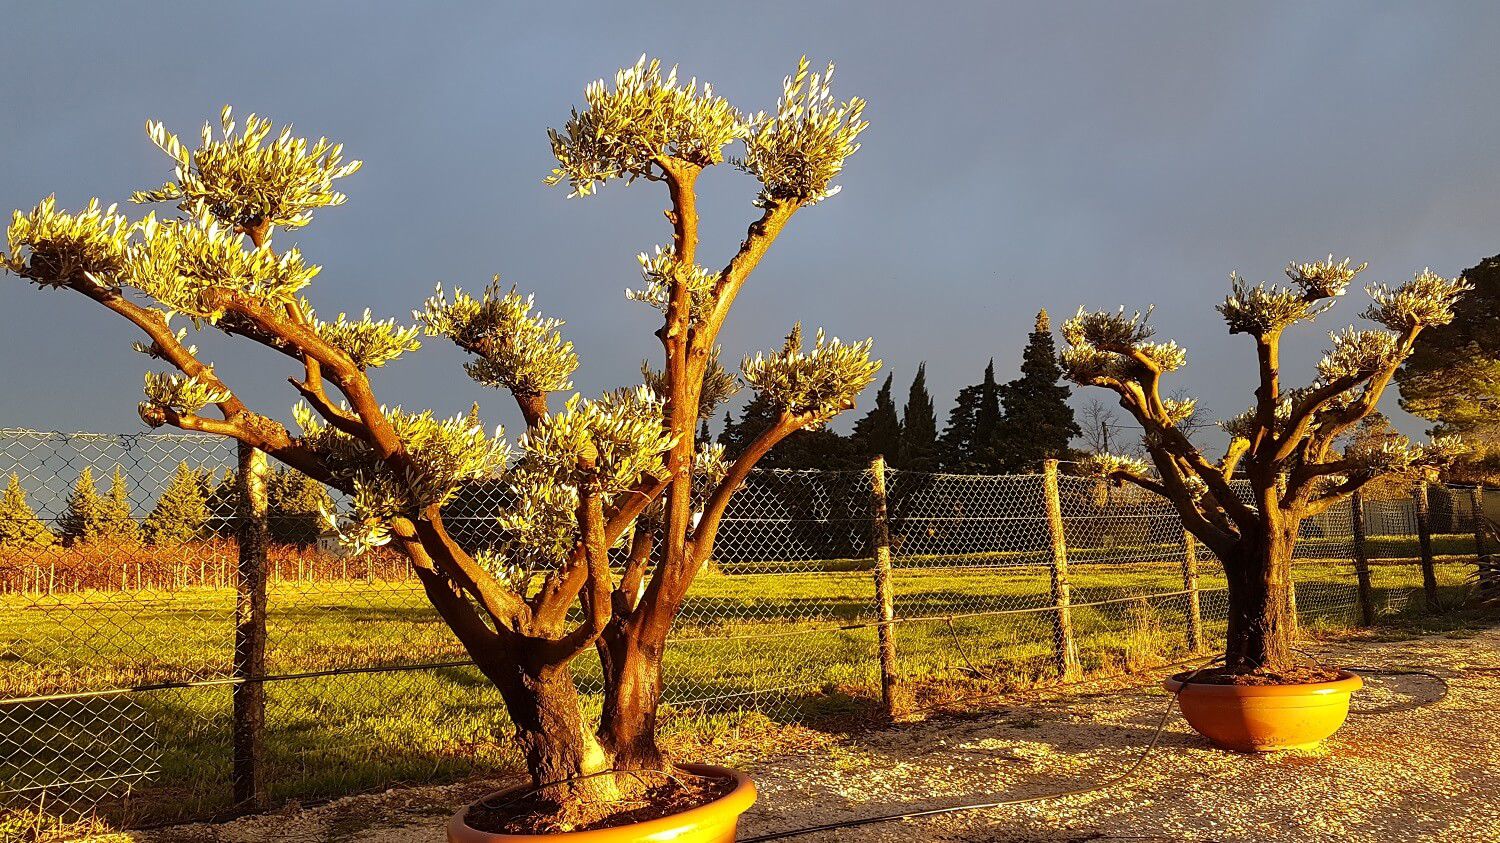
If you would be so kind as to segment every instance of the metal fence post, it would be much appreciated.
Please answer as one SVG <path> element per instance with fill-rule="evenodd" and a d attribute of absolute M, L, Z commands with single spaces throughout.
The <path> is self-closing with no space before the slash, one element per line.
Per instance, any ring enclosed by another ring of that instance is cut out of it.
<path fill-rule="evenodd" d="M 1066 543 L 1061 509 L 1058 476 L 1058 459 L 1049 459 L 1044 462 L 1044 494 L 1051 549 L 1050 575 L 1051 595 L 1055 609 L 1053 615 L 1055 664 L 1059 675 L 1065 682 L 1082 674 L 1073 632 L 1071 610 L 1071 589 L 1068 579 Z"/>
<path fill-rule="evenodd" d="M 1353 542 L 1353 559 L 1357 581 L 1357 602 L 1361 624 L 1365 626 L 1372 626 L 1375 621 L 1370 569 L 1367 556 L 1363 496 L 1361 490 L 1355 490 L 1350 497 L 1352 538 Z"/>
<path fill-rule="evenodd" d="M 257 681 L 265 672 L 267 594 L 266 555 L 268 540 L 267 456 L 258 450 L 240 443 L 238 450 L 239 519 L 238 574 L 236 578 L 234 676 L 238 681 L 233 688 L 233 797 L 236 808 L 246 810 L 263 809 L 267 803 L 263 762 L 263 737 L 265 722 L 265 697 L 263 684 Z"/>
<path fill-rule="evenodd" d="M 1484 487 L 1482 483 L 1476 483 L 1470 490 L 1471 516 L 1475 547 L 1476 559 L 1482 561 L 1486 555 L 1486 549 L 1483 526 L 1485 517 L 1484 512 Z"/>
<path fill-rule="evenodd" d="M 1427 609 L 1433 613 L 1440 610 L 1431 538 L 1428 483 L 1423 479 L 1417 483 L 1413 491 L 1418 535 L 1423 583 Z"/>
<path fill-rule="evenodd" d="M 1186 621 L 1187 644 L 1193 652 L 1199 651 L 1204 647 L 1201 619 L 1201 610 L 1198 580 L 1198 560 L 1196 550 L 1196 538 L 1190 533 L 1184 530 L 1184 553 L 1182 565 L 1183 586 L 1187 594 Z"/>
<path fill-rule="evenodd" d="M 871 549 L 874 562 L 874 580 L 877 611 L 880 623 L 877 630 L 883 707 L 887 716 L 894 719 L 902 715 L 904 708 L 897 669 L 897 656 L 893 625 L 895 616 L 891 577 L 891 563 L 886 483 L 886 468 L 884 455 L 876 455 L 871 462 Z"/>

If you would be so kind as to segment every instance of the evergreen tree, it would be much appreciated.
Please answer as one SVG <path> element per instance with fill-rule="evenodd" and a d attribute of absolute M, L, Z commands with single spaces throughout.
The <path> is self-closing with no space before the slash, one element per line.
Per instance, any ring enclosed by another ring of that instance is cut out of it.
<path fill-rule="evenodd" d="M 1431 435 L 1460 435 L 1469 449 L 1450 470 L 1447 477 L 1458 482 L 1500 483 L 1500 254 L 1464 271 L 1463 278 L 1474 288 L 1453 306 L 1453 322 L 1423 330 L 1395 377 L 1400 389 L 1402 409 L 1435 423 Z"/>
<path fill-rule="evenodd" d="M 301 472 L 288 468 L 277 468 L 270 473 L 267 486 L 267 514 L 269 533 L 273 541 L 289 544 L 315 544 L 322 529 L 322 512 L 333 510 L 333 500 L 324 486 Z"/>
<path fill-rule="evenodd" d="M 742 453 L 755 438 L 773 425 L 780 411 L 772 399 L 761 393 L 756 393 L 754 397 L 742 408 L 739 421 L 736 421 L 732 410 L 727 414 L 725 429 L 718 438 L 718 443 L 724 446 L 728 455 L 732 459 Z"/>
<path fill-rule="evenodd" d="M 874 405 L 868 413 L 856 422 L 851 439 L 857 454 L 865 460 L 881 454 L 891 461 L 898 459 L 901 436 L 901 422 L 892 397 L 893 375 L 888 375 L 877 393 Z"/>
<path fill-rule="evenodd" d="M 937 467 L 937 426 L 934 405 L 925 383 L 925 361 L 919 367 L 910 388 L 902 420 L 898 468 L 913 471 L 934 471 Z"/>
<path fill-rule="evenodd" d="M 961 389 L 950 412 L 946 425 L 938 441 L 938 459 L 943 470 L 958 473 L 973 473 L 976 455 L 974 449 L 977 412 L 979 408 L 982 385 L 972 385 Z"/>
<path fill-rule="evenodd" d="M 7 489 L 0 497 L 0 549 L 35 548 L 49 546 L 56 542 L 56 537 L 38 517 L 27 501 L 26 494 L 17 474 L 11 473 Z"/>
<path fill-rule="evenodd" d="M 992 358 L 986 367 L 983 382 L 961 389 L 943 433 L 938 441 L 938 460 L 943 470 L 958 473 L 994 474 L 999 470 L 994 440 L 1001 418 L 998 384 L 995 379 L 994 363 Z"/>
<path fill-rule="evenodd" d="M 206 478 L 203 472 L 191 468 L 184 461 L 179 466 L 173 478 L 160 495 L 155 506 L 144 522 L 143 535 L 147 542 L 156 545 L 180 544 L 196 539 L 204 533 L 209 517 L 207 502 Z"/>
<path fill-rule="evenodd" d="M 233 468 L 226 468 L 222 478 L 215 482 L 211 471 L 206 475 L 204 481 L 206 492 L 205 506 L 208 516 L 206 530 L 209 534 L 221 537 L 233 537 L 236 533 L 236 517 L 239 510 L 239 499 L 237 473 Z"/>
<path fill-rule="evenodd" d="M 1062 371 L 1058 363 L 1048 315 L 1044 308 L 1038 314 L 1023 355 L 1020 377 L 1000 387 L 1000 400 L 1005 414 L 993 438 L 997 470 L 1001 472 L 1021 472 L 1037 470 L 1045 459 L 1065 457 L 1069 453 L 1068 442 L 1081 433 L 1067 400 L 1070 394 L 1069 387 L 1061 383 Z"/>
<path fill-rule="evenodd" d="M 59 522 L 62 537 L 69 542 L 92 542 L 102 534 L 105 515 L 105 506 L 98 494 L 91 468 L 85 465 L 77 479 L 74 490 L 69 496 L 66 510 Z"/>
<path fill-rule="evenodd" d="M 843 469 L 861 466 L 864 461 L 850 440 L 825 427 L 812 430 L 800 430 L 789 435 L 759 461 L 759 465 L 768 468 L 810 469 Z M 731 413 L 718 440 L 731 459 L 737 456 L 758 436 L 773 425 L 781 411 L 775 404 L 758 393 L 742 408 L 740 420 L 736 422 Z"/>
<path fill-rule="evenodd" d="M 995 376 L 994 359 L 990 358 L 980 388 L 979 401 L 975 414 L 973 439 L 975 472 L 991 474 L 1000 472 L 1000 462 L 995 442 L 1002 419 L 1002 411 L 1000 401 L 1000 389 Z"/>
<path fill-rule="evenodd" d="M 99 539 L 116 543 L 131 543 L 141 541 L 141 525 L 135 520 L 129 496 L 126 480 L 121 467 L 117 465 L 113 474 L 108 498 L 101 501 L 103 511 L 103 515 Z"/>

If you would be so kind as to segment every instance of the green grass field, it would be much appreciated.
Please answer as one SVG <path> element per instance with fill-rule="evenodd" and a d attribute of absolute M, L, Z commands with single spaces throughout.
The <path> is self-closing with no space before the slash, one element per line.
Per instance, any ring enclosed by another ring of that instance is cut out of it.
<path fill-rule="evenodd" d="M 740 729 L 793 723 L 835 728 L 871 714 L 880 695 L 874 628 L 837 629 L 872 620 L 870 572 L 837 564 L 799 573 L 704 572 L 695 586 L 668 656 L 668 739 L 686 744 L 723 739 Z M 515 768 L 499 696 L 469 667 L 445 667 L 325 676 L 267 683 L 267 776 L 274 801 L 315 798 L 402 782 L 450 780 Z M 222 684 L 0 707 L 0 740 L 12 743 L 0 755 L 0 790 L 13 790 L 49 776 L 92 778 L 132 767 L 154 770 L 128 801 L 111 809 L 137 822 L 199 816 L 225 807 L 229 793 L 231 688 Z M 201 588 L 170 592 L 87 592 L 49 597 L 10 595 L 0 599 L 0 698 L 223 678 L 231 665 L 233 592 Z M 925 564 L 896 571 L 896 614 L 905 620 L 895 627 L 901 671 L 919 705 L 937 705 L 969 694 L 1045 682 L 1053 673 L 1053 611 L 1016 611 L 1050 605 L 1048 571 L 1037 567 L 941 567 Z M 462 655 L 413 582 L 279 583 L 270 594 L 268 662 L 271 674 L 287 674 L 461 660 Z M 1072 620 L 1081 664 L 1093 672 L 1151 668 L 1187 654 L 1186 596 L 1154 596 L 1183 589 L 1179 562 L 1101 563 L 1079 553 L 1072 567 Z M 1303 560 L 1297 567 L 1299 607 L 1309 629 L 1341 628 L 1352 622 L 1353 573 L 1348 561 Z M 1421 611 L 1420 573 L 1411 565 L 1375 564 L 1376 607 L 1397 614 Z M 1213 562 L 1204 562 L 1200 581 L 1203 636 L 1212 643 L 1223 630 L 1223 580 Z M 1445 601 L 1456 602 L 1470 567 L 1454 557 L 1437 566 Z M 576 670 L 585 689 L 598 689 L 597 664 L 586 656 Z"/>

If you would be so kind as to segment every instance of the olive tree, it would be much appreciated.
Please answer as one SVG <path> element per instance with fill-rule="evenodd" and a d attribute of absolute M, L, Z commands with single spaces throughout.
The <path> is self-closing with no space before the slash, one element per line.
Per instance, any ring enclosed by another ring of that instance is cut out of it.
<path fill-rule="evenodd" d="M 47 199 L 11 222 L 6 267 L 41 287 L 76 291 L 136 326 L 146 336 L 136 349 L 166 366 L 147 375 L 140 415 L 147 424 L 215 434 L 252 446 L 348 497 L 341 532 L 354 545 L 392 544 L 407 556 L 432 605 L 504 700 L 536 786 L 555 807 L 558 829 L 588 821 L 636 788 L 641 777 L 604 775 L 610 771 L 670 771 L 655 732 L 667 635 L 703 560 L 711 558 L 724 510 L 758 459 L 793 431 L 820 426 L 852 404 L 878 371 L 869 340 L 849 344 L 821 334 L 805 349 L 798 329 L 778 352 L 745 358 L 741 379 L 776 404 L 779 417 L 731 462 L 716 448 L 694 445 L 699 416 L 729 391 L 733 381 L 717 364 L 719 332 L 749 277 L 796 213 L 837 193 L 836 180 L 864 128 L 862 100 L 835 101 L 827 74 L 810 73 L 805 58 L 771 113 L 742 113 L 711 89 L 644 60 L 586 88 L 585 104 L 549 135 L 557 167 L 546 180 L 586 197 L 611 180 L 656 182 L 666 187 L 672 241 L 640 256 L 644 285 L 627 296 L 660 310 L 662 363 L 641 385 L 589 399 L 567 394 L 578 360 L 557 319 L 536 313 L 532 298 L 494 283 L 477 294 L 437 289 L 406 327 L 386 318 L 320 318 L 304 293 L 319 270 L 298 249 L 273 246 L 275 232 L 308 226 L 315 211 L 346 201 L 334 184 L 360 167 L 326 138 L 311 143 L 252 114 L 238 129 L 229 108 L 191 149 L 159 123 L 147 123 L 149 137 L 176 164 L 173 180 L 132 200 L 174 203 L 181 216 L 132 220 L 96 201 L 72 214 Z M 382 405 L 373 388 L 371 372 L 418 348 L 422 334 L 445 337 L 469 354 L 468 376 L 512 395 L 526 424 L 513 447 L 468 419 Z M 188 341 L 188 332 L 211 328 L 266 348 L 294 364 L 295 428 L 249 406 Z M 755 216 L 734 254 L 717 270 L 699 262 L 697 184 L 702 172 L 727 161 L 759 181 Z M 498 477 L 514 491 L 515 506 L 498 516 L 508 540 L 496 551 L 470 554 L 450 534 L 441 510 L 461 484 Z M 598 654 L 605 682 L 602 716 L 587 724 L 570 664 L 590 650 Z"/>
<path fill-rule="evenodd" d="M 1331 508 L 1377 477 L 1430 471 L 1450 460 L 1463 448 L 1457 440 L 1440 438 L 1421 446 L 1402 438 L 1385 440 L 1373 447 L 1340 447 L 1346 435 L 1375 410 L 1380 397 L 1423 329 L 1452 320 L 1454 303 L 1469 285 L 1424 271 L 1400 286 L 1375 285 L 1366 289 L 1374 302 L 1362 315 L 1388 330 L 1348 328 L 1331 334 L 1331 345 L 1317 366 L 1318 376 L 1309 386 L 1288 389 L 1281 380 L 1280 341 L 1287 327 L 1312 321 L 1341 296 L 1364 266 L 1328 260 L 1287 266 L 1292 285 L 1250 284 L 1232 274 L 1232 292 L 1218 308 L 1232 334 L 1248 334 L 1255 342 L 1258 382 L 1250 409 L 1222 425 L 1231 439 L 1222 457 L 1213 461 L 1186 435 L 1182 423 L 1193 414 L 1194 400 L 1162 397 L 1161 379 L 1186 363 L 1185 351 L 1175 343 L 1154 341 L 1147 314 L 1081 310 L 1063 325 L 1063 364 L 1072 382 L 1111 389 L 1143 429 L 1146 459 L 1098 453 L 1089 460 L 1094 471 L 1117 482 L 1130 482 L 1169 499 L 1185 527 L 1221 560 L 1227 575 L 1229 605 L 1226 665 L 1231 671 L 1277 672 L 1291 665 L 1293 629 L 1290 570 L 1301 521 Z"/>

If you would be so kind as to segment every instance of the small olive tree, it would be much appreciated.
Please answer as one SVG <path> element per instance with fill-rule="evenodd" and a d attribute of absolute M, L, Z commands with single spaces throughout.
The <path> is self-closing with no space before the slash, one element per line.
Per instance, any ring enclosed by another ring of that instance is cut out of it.
<path fill-rule="evenodd" d="M 549 136 L 558 166 L 546 181 L 586 197 L 610 179 L 657 181 L 667 189 L 672 242 L 640 257 L 645 286 L 628 296 L 659 309 L 664 364 L 639 387 L 551 405 L 550 394 L 569 391 L 578 359 L 556 320 L 534 313 L 532 299 L 494 283 L 478 295 L 438 289 L 406 328 L 386 319 L 320 319 L 302 293 L 319 270 L 296 249 L 273 249 L 273 232 L 307 226 L 315 210 L 345 201 L 333 184 L 360 167 L 327 139 L 309 143 L 252 114 L 239 132 L 226 107 L 219 136 L 207 125 L 195 150 L 153 121 L 147 133 L 177 166 L 173 180 L 134 201 L 176 203 L 183 217 L 133 221 L 94 200 L 80 213 L 64 212 L 49 198 L 11 222 L 6 267 L 42 287 L 76 291 L 136 325 L 147 337 L 136 349 L 167 364 L 169 372 L 147 374 L 140 414 L 147 424 L 217 434 L 251 445 L 349 497 L 345 536 L 356 545 L 392 544 L 407 555 L 431 603 L 505 701 L 535 783 L 556 807 L 556 828 L 572 827 L 608 810 L 642 778 L 599 773 L 671 769 L 655 737 L 667 635 L 703 560 L 711 558 L 724 509 L 759 458 L 791 432 L 821 425 L 850 406 L 879 370 L 868 340 L 851 344 L 821 335 L 805 350 L 797 330 L 781 352 L 746 358 L 741 377 L 780 408 L 776 421 L 730 463 L 719 448 L 694 446 L 698 420 L 733 382 L 716 364 L 718 333 L 750 274 L 796 213 L 838 192 L 833 183 L 865 128 L 861 100 L 833 100 L 828 74 L 811 74 L 804 59 L 772 114 L 740 112 L 711 90 L 644 60 L 586 88 L 586 104 Z M 418 347 L 421 333 L 446 337 L 472 356 L 465 369 L 477 383 L 509 391 L 526 421 L 516 451 L 462 415 L 448 420 L 379 403 L 369 373 Z M 187 331 L 211 326 L 277 352 L 297 364 L 295 430 L 249 407 L 187 341 Z M 698 263 L 697 179 L 738 141 L 744 150 L 732 164 L 759 180 L 758 213 L 734 255 L 718 270 Z M 497 553 L 468 554 L 450 534 L 441 511 L 460 485 L 503 474 L 518 502 L 499 518 L 507 541 Z M 605 689 L 601 721 L 587 724 L 570 664 L 591 649 L 602 661 Z"/>
<path fill-rule="evenodd" d="M 1232 333 L 1250 334 L 1257 351 L 1258 384 L 1251 408 L 1223 424 L 1231 439 L 1222 458 L 1211 461 L 1185 434 L 1181 424 L 1193 413 L 1194 401 L 1161 397 L 1160 380 L 1185 363 L 1185 351 L 1173 342 L 1156 342 L 1143 314 L 1081 310 L 1064 324 L 1063 366 L 1073 382 L 1109 388 L 1142 427 L 1148 460 L 1100 453 L 1089 459 L 1094 471 L 1117 482 L 1130 482 L 1168 498 L 1187 529 L 1218 556 L 1226 570 L 1229 602 L 1226 665 L 1232 671 L 1280 672 L 1292 662 L 1291 565 L 1301 521 L 1336 505 L 1377 477 L 1430 471 L 1450 460 L 1463 447 L 1455 439 L 1437 439 L 1428 445 L 1415 445 L 1403 438 L 1387 439 L 1372 447 L 1339 447 L 1345 436 L 1374 411 L 1382 393 L 1424 327 L 1450 322 L 1454 302 L 1470 287 L 1461 280 L 1449 280 L 1425 271 L 1395 289 L 1380 284 L 1367 288 L 1374 303 L 1363 315 L 1389 330 L 1348 329 L 1331 334 L 1332 345 L 1318 365 L 1318 378 L 1309 386 L 1292 390 L 1283 386 L 1278 347 L 1284 330 L 1324 313 L 1364 268 L 1327 260 L 1288 266 L 1292 286 L 1249 284 L 1232 274 L 1232 293 L 1218 308 Z M 1243 477 L 1249 488 L 1238 489 L 1230 482 Z"/>

